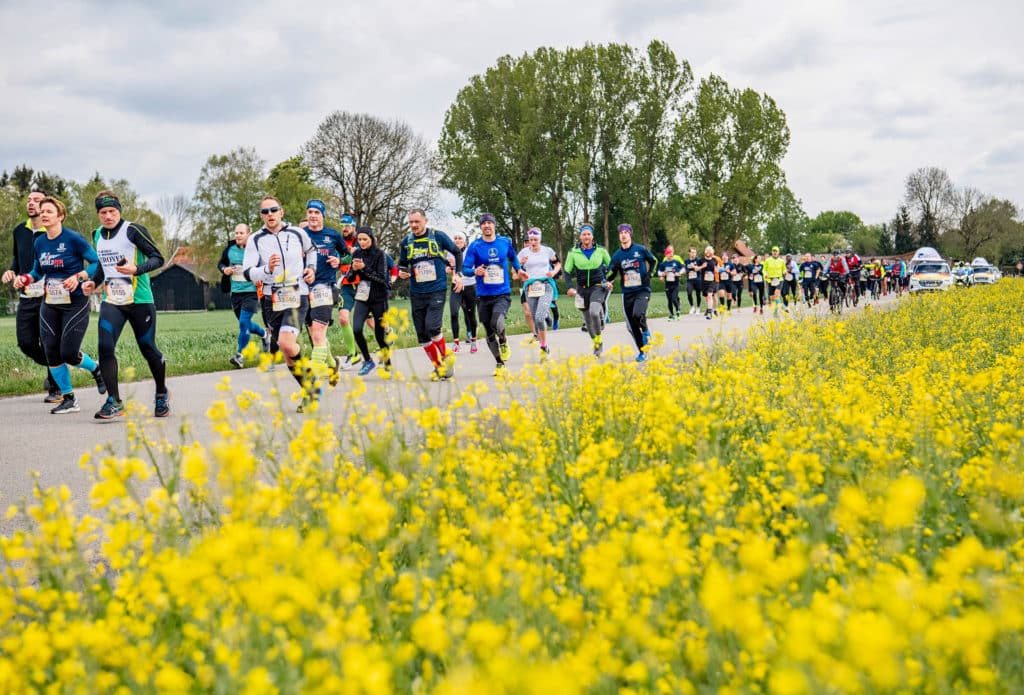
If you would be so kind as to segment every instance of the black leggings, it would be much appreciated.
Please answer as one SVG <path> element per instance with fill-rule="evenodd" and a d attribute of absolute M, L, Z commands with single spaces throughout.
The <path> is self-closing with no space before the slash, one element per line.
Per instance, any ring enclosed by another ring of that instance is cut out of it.
<path fill-rule="evenodd" d="M 750 292 L 753 303 L 755 307 L 763 307 L 765 303 L 765 282 L 754 282 L 750 284 Z"/>
<path fill-rule="evenodd" d="M 41 366 L 47 366 L 47 359 L 42 345 L 40 331 L 40 312 L 43 302 L 43 298 L 29 298 L 21 297 L 18 302 L 16 317 L 16 337 L 18 346 L 22 353 Z"/>
<path fill-rule="evenodd" d="M 49 367 L 55 367 L 65 364 L 72 366 L 79 366 L 83 359 L 81 347 L 89 322 L 89 300 L 85 295 L 71 296 L 71 304 L 55 305 L 43 303 L 40 310 L 40 331 L 43 348 Z"/>
<path fill-rule="evenodd" d="M 698 308 L 701 306 L 702 290 L 701 283 L 699 278 L 687 279 L 687 296 L 688 302 L 691 308 L 695 306 Z M 696 303 L 694 300 L 694 294 L 696 297 Z"/>
<path fill-rule="evenodd" d="M 478 298 L 478 305 L 479 319 L 485 330 L 488 347 L 498 363 L 502 363 L 499 344 L 507 342 L 505 333 L 507 313 L 511 305 L 511 297 L 507 294 L 502 295 Z"/>
<path fill-rule="evenodd" d="M 476 313 L 477 307 L 476 291 L 475 284 L 466 283 L 461 292 L 451 292 L 449 297 L 450 321 L 454 340 L 458 341 L 460 333 L 459 316 L 460 307 L 465 320 L 467 337 L 475 340 L 478 325 Z"/>
<path fill-rule="evenodd" d="M 156 312 L 154 304 L 146 303 L 117 306 L 104 301 L 100 307 L 99 322 L 99 366 L 110 397 L 120 402 L 118 378 L 119 367 L 116 355 L 116 346 L 126 322 L 131 325 L 139 349 L 148 365 L 156 384 L 156 393 L 161 394 L 167 393 L 165 380 L 166 368 L 164 357 L 155 344 Z"/>
<path fill-rule="evenodd" d="M 373 329 L 376 342 L 381 349 L 386 348 L 386 334 L 384 317 L 388 309 L 388 303 L 386 298 L 373 301 L 356 301 L 352 311 L 352 326 L 355 341 L 365 361 L 370 363 L 371 359 L 368 343 L 364 334 L 364 326 L 368 317 L 372 315 L 374 319 Z"/>
<path fill-rule="evenodd" d="M 623 295 L 623 301 L 624 311 L 629 329 L 638 348 L 642 348 L 644 344 L 644 333 L 648 331 L 646 316 L 650 295 L 649 290 Z"/>
<path fill-rule="evenodd" d="M 680 283 L 677 281 L 665 283 L 665 289 L 668 306 L 669 315 L 670 317 L 681 313 L 679 296 L 680 290 Z"/>

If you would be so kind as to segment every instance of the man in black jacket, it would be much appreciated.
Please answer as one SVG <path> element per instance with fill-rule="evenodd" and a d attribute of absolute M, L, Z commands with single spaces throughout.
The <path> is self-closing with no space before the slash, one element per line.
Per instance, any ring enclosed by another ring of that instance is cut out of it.
<path fill-rule="evenodd" d="M 16 336 L 19 349 L 36 363 L 47 369 L 47 376 L 43 384 L 48 393 L 44 401 L 48 403 L 58 403 L 63 399 L 60 390 L 50 375 L 40 339 L 40 326 L 39 315 L 44 293 L 42 280 L 34 284 L 27 286 L 20 291 L 16 317 Z M 45 197 L 42 191 L 34 191 L 29 194 L 26 204 L 27 219 L 16 226 L 12 232 L 13 254 L 11 265 L 3 274 L 2 281 L 9 284 L 17 276 L 26 274 L 32 269 L 34 262 L 34 252 L 33 247 L 35 239 L 45 232 L 39 221 L 39 203 Z"/>

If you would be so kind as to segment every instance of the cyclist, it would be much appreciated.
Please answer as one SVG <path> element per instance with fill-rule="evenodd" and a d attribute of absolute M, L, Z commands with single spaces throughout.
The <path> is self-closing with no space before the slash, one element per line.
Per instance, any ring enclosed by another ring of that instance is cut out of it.
<path fill-rule="evenodd" d="M 860 257 L 856 254 L 851 246 L 847 248 L 845 259 L 848 270 L 848 277 L 853 291 L 854 305 L 857 301 L 860 296 L 860 279 L 861 261 Z"/>

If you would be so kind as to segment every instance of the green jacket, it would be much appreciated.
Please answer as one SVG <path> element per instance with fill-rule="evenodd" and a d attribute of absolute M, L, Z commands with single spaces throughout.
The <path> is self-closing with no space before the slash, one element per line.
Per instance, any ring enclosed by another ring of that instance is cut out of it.
<path fill-rule="evenodd" d="M 595 245 L 593 252 L 588 259 L 583 249 L 575 245 L 568 253 L 563 267 L 565 274 L 567 286 L 571 288 L 575 285 L 584 288 L 603 283 L 611 261 L 611 257 L 606 249 L 599 245 Z"/>

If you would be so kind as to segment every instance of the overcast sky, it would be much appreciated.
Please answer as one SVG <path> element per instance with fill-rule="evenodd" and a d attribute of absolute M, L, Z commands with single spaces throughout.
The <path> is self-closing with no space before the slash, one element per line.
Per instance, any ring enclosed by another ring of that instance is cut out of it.
<path fill-rule="evenodd" d="M 824 209 L 850 209 L 870 223 L 891 219 L 901 199 L 906 175 L 922 165 L 945 167 L 955 183 L 1024 204 L 1024 51 L 1020 37 L 1024 10 L 1019 0 L 965 2 L 868 0 L 863 2 L 720 0 L 538 0 L 314 2 L 55 0 L 45 3 L 1 0 L 0 39 L 5 49 L 0 71 L 4 107 L 0 115 L 0 169 L 23 163 L 81 181 L 98 171 L 106 178 L 126 178 L 150 203 L 165 195 L 193 192 L 200 168 L 209 155 L 251 145 L 271 164 L 295 154 L 329 112 L 341 109 L 406 120 L 429 140 L 436 140 L 446 111 L 459 89 L 505 54 L 519 55 L 540 48 L 623 41 L 642 48 L 652 37 L 666 41 L 700 78 L 716 72 L 732 86 L 771 94 L 786 114 L 792 135 L 784 165 L 790 186 L 811 216 Z"/>

